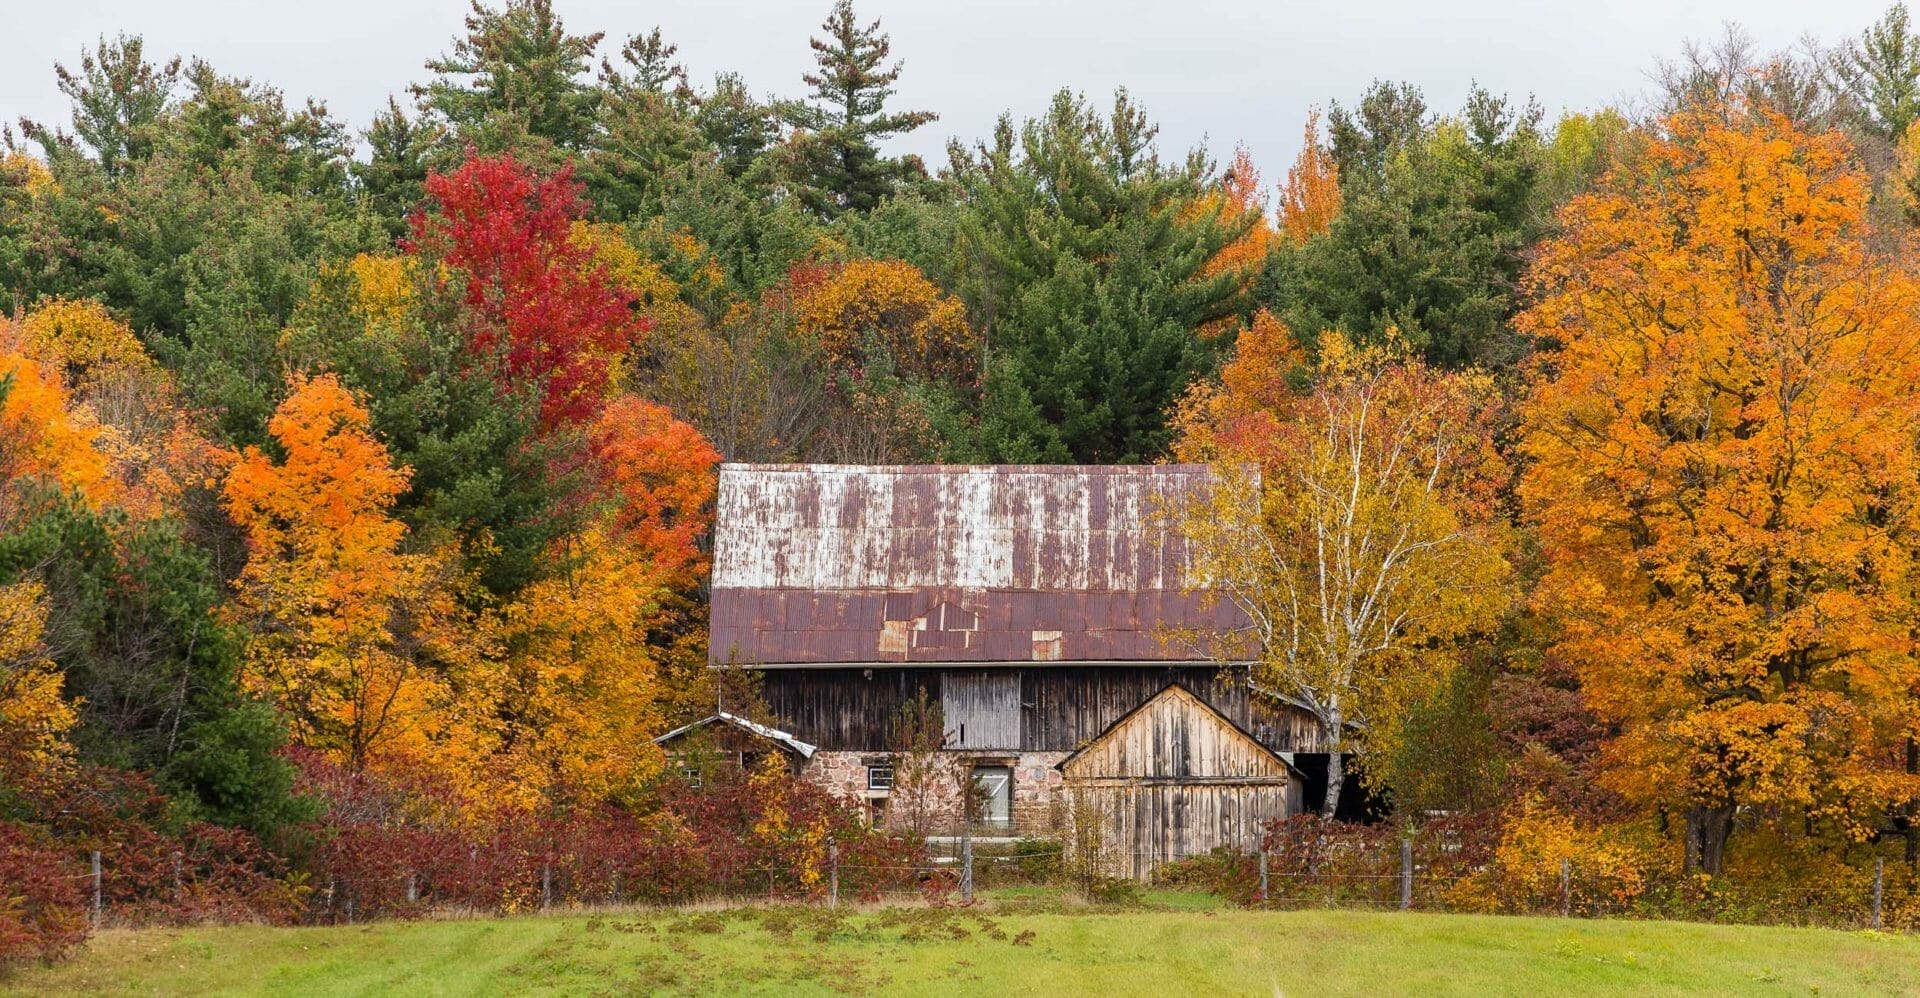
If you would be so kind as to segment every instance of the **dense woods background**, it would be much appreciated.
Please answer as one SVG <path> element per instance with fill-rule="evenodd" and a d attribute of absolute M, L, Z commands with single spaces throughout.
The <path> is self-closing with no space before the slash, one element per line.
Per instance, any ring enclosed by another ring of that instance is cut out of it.
<path fill-rule="evenodd" d="M 0 954 L 60 949 L 82 930 L 75 866 L 92 849 L 175 889 L 165 918 L 254 909 L 292 918 L 321 888 L 400 848 L 510 842 L 536 852 L 571 834 L 666 849 L 767 849 L 800 869 L 862 833 L 828 801 L 762 773 L 739 783 L 722 819 L 662 771 L 648 738 L 732 695 L 706 667 L 703 546 L 717 462 L 1215 462 L 1238 490 L 1190 518 L 1212 572 L 1259 623 L 1263 681 L 1310 705 L 1407 830 L 1436 819 L 1473 825 L 1482 856 L 1461 902 L 1499 908 L 1570 859 L 1607 870 L 1620 897 L 1755 898 L 1860 881 L 1876 858 L 1916 864 L 1920 789 L 1920 283 L 1920 44 L 1903 5 L 1835 48 L 1760 53 L 1737 30 L 1661 64 L 1642 105 L 1546 117 L 1533 103 L 1476 90 L 1461 108 L 1430 108 L 1417 88 L 1384 81 L 1309 118 L 1299 160 L 1271 170 L 1158 147 L 1152 116 L 1127 94 L 1058 93 L 1043 114 L 951 148 L 945 164 L 885 156 L 883 142 L 936 120 L 891 98 L 902 67 L 881 27 L 839 3 L 810 42 L 818 66 L 785 97 L 752 94 L 735 75 L 692 81 L 659 31 L 619 41 L 562 24 L 546 0 L 475 3 L 464 33 L 357 136 L 316 103 L 112 36 L 54 73 L 72 121 L 17 123 L 0 168 L 0 677 L 0 883 Z"/>

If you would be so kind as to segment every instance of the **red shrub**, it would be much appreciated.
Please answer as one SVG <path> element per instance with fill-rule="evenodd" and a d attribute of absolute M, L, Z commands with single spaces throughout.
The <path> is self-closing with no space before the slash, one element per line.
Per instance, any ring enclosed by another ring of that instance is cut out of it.
<path fill-rule="evenodd" d="M 319 798 L 326 809 L 313 827 L 304 860 L 313 877 L 308 918 L 327 921 L 415 915 L 437 907 L 519 912 L 550 903 L 678 903 L 721 898 L 816 898 L 827 891 L 831 848 L 837 846 L 842 894 L 851 899 L 914 888 L 919 850 L 864 828 L 858 810 L 812 783 L 780 773 L 718 774 L 701 788 L 671 780 L 657 787 L 653 798 L 631 809 L 609 804 L 534 814 L 511 812 L 474 815 L 454 806 L 451 788 L 430 773 L 351 774 L 316 757 L 301 757 L 304 790 Z"/>
<path fill-rule="evenodd" d="M 53 960 L 85 940 L 89 932 L 86 891 L 87 866 L 57 847 L 45 832 L 9 821 L 0 821 L 0 968 L 31 960 Z"/>

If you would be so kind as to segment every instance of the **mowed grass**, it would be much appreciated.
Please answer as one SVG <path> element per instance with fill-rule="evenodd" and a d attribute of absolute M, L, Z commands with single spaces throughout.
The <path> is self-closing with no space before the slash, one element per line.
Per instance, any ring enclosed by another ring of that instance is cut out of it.
<path fill-rule="evenodd" d="M 1196 993 L 1319 995 L 1448 994 L 1551 996 L 1572 993 L 1644 994 L 1920 995 L 1920 938 L 1833 930 L 1338 911 L 1256 912 L 1210 908 L 1190 899 L 1163 897 L 1148 911 L 1073 911 L 1007 897 L 982 908 L 828 911 L 806 908 L 659 911 L 291 929 L 256 926 L 105 932 L 67 964 L 18 973 L 0 988 L 29 994 L 669 994 L 1153 995 L 1165 998 Z"/>

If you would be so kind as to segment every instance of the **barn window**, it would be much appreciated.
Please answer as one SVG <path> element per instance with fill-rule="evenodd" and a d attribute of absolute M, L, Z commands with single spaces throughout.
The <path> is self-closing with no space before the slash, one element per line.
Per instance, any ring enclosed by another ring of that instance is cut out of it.
<path fill-rule="evenodd" d="M 873 791 L 890 791 L 893 785 L 894 771 L 892 765 L 872 765 L 867 768 L 867 774 L 868 790 Z"/>
<path fill-rule="evenodd" d="M 973 769 L 973 779 L 977 794 L 981 821 L 994 824 L 1011 824 L 1012 769 L 1006 766 L 978 766 Z"/>

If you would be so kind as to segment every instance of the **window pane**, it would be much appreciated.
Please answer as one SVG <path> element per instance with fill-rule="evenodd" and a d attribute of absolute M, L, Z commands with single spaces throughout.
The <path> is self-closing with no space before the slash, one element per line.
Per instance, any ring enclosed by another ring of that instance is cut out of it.
<path fill-rule="evenodd" d="M 975 768 L 973 772 L 976 785 L 980 788 L 982 819 L 989 822 L 1006 823 L 1011 820 L 1011 768 L 1002 766 L 984 766 Z"/>

